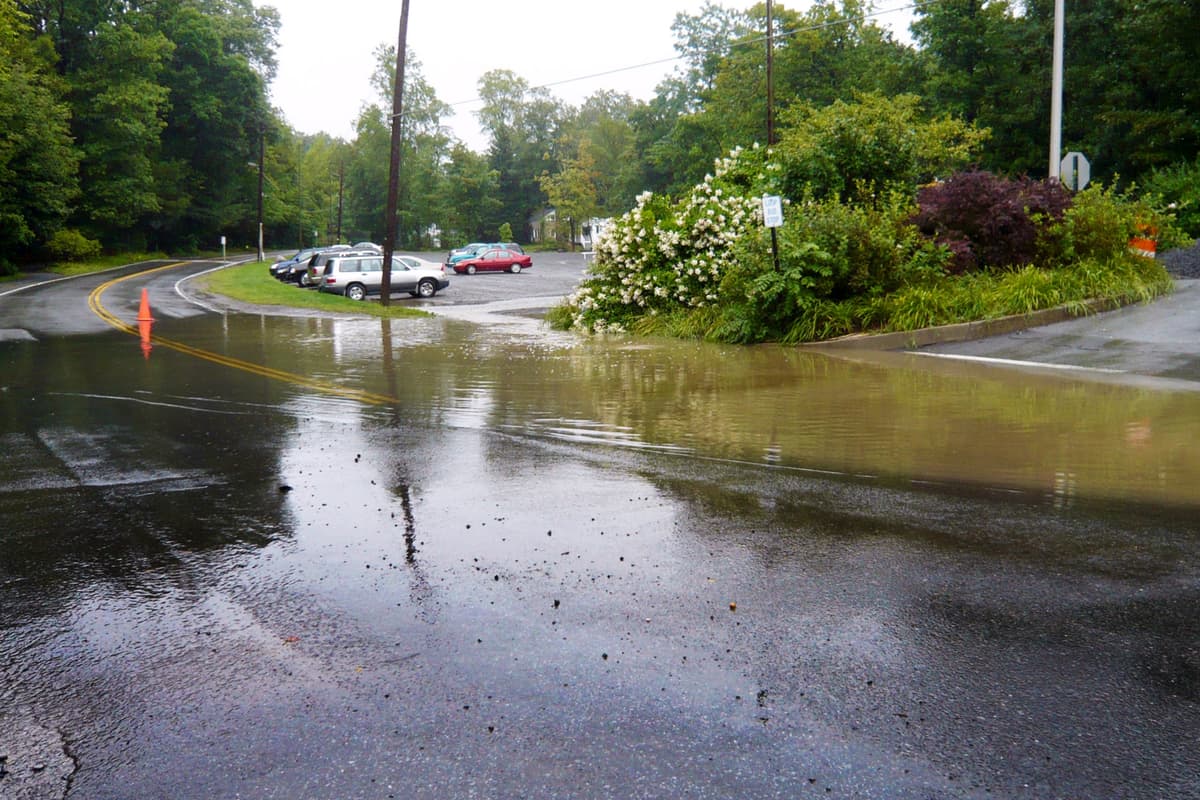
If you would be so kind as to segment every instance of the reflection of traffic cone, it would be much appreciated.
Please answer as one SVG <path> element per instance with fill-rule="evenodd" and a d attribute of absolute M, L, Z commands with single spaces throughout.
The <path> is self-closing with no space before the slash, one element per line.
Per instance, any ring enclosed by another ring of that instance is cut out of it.
<path fill-rule="evenodd" d="M 137 320 L 140 322 L 147 321 L 154 321 L 152 316 L 150 310 L 148 298 L 148 290 L 144 287 L 142 291 L 139 311 Z"/>
<path fill-rule="evenodd" d="M 152 347 L 151 338 L 152 320 L 139 320 L 138 325 L 142 350 L 146 359 L 149 358 Z"/>

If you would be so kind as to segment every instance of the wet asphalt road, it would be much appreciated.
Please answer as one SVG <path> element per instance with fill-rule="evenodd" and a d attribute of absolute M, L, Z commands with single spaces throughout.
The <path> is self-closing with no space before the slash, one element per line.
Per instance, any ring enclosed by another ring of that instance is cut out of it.
<path fill-rule="evenodd" d="M 976 341 L 930 346 L 927 352 L 1015 362 L 1062 366 L 1072 366 L 1110 375 L 1143 376 L 1177 384 L 1179 388 L 1200 385 L 1200 279 L 1177 280 L 1175 293 L 1148 304 L 1137 304 L 1114 311 Z"/>
<path fill-rule="evenodd" d="M 87 308 L 89 293 L 121 272 L 0 296 L 3 475 L 0 512 L 0 798 L 383 798 L 387 797 L 674 798 L 1200 798 L 1200 534 L 1195 507 L 1160 508 L 1092 499 L 1058 505 L 1025 495 L 791 470 L 651 448 L 589 446 L 576 440 L 524 434 L 519 419 L 486 412 L 504 385 L 444 385 L 429 358 L 514 361 L 523 336 L 583 359 L 548 333 L 527 327 L 491 340 L 455 320 L 402 327 L 388 393 L 402 402 L 369 406 L 157 348 L 148 360 Z M 143 285 L 151 292 L 158 329 L 193 345 L 332 379 L 354 379 L 361 359 L 314 360 L 317 344 L 350 348 L 361 329 L 290 326 L 286 346 L 269 318 L 216 316 L 174 292 L 181 274 L 198 266 L 113 285 L 101 298 L 105 309 L 132 321 Z M 521 276 L 472 276 L 426 304 L 452 310 L 474 296 L 533 307 L 569 289 L 581 265 L 565 261 Z M 551 390 L 524 414 L 533 419 L 553 415 Z M 420 397 L 452 394 L 441 416 Z"/>

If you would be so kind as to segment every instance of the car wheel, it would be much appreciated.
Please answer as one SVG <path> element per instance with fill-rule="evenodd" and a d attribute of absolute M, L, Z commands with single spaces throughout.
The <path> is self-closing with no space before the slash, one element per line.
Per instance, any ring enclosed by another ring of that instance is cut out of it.
<path fill-rule="evenodd" d="M 521 272 L 521 265 L 514 262 L 510 268 L 510 273 L 516 274 Z"/>
<path fill-rule="evenodd" d="M 476 266 L 472 264 L 467 266 L 466 270 L 467 274 L 472 275 L 476 273 Z"/>
<path fill-rule="evenodd" d="M 301 275 L 299 280 L 299 284 L 303 287 L 308 287 L 312 285 L 311 281 L 307 272 Z"/>
<path fill-rule="evenodd" d="M 427 298 L 433 297 L 437 291 L 437 284 L 432 280 L 421 280 L 418 286 L 417 293 L 420 297 Z"/>
<path fill-rule="evenodd" d="M 365 299 L 366 295 L 366 289 L 360 284 L 355 283 L 347 286 L 345 294 L 347 298 L 357 301 L 361 301 Z"/>

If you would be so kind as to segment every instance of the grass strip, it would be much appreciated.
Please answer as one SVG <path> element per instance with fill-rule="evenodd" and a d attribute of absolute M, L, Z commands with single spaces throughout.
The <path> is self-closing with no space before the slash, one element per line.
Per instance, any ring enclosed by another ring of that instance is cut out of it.
<path fill-rule="evenodd" d="M 393 304 L 385 308 L 376 301 L 354 301 L 340 295 L 302 288 L 290 283 L 284 283 L 272 277 L 268 272 L 269 262 L 248 263 L 218 270 L 197 279 L 205 290 L 243 302 L 257 305 L 312 309 L 336 313 L 348 313 L 390 318 L 417 317 L 431 316 L 428 312 L 395 304 L 400 299 L 393 295 Z"/>

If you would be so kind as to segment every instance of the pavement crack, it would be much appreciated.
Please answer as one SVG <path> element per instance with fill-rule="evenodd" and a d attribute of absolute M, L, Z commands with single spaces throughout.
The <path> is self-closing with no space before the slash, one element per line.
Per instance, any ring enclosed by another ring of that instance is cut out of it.
<path fill-rule="evenodd" d="M 58 729 L 58 733 L 62 744 L 62 751 L 70 763 L 70 771 L 64 778 L 64 788 L 63 797 L 69 797 L 72 790 L 74 781 L 80 769 L 80 762 L 69 736 L 62 729 Z"/>

